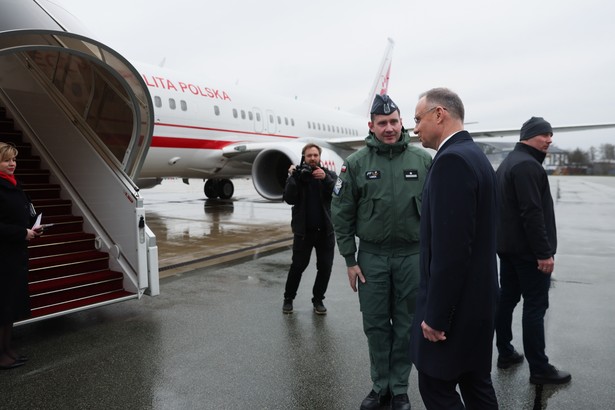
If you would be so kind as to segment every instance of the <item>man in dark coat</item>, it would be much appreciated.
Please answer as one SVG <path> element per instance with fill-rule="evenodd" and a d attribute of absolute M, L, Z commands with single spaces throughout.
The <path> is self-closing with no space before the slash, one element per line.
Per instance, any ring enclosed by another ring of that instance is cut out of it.
<path fill-rule="evenodd" d="M 495 314 L 498 296 L 496 253 L 496 229 L 497 206 L 495 172 L 486 157 L 467 132 L 463 130 L 464 108 L 458 96 L 446 88 L 437 88 L 422 94 L 417 104 L 414 130 L 425 147 L 437 150 L 423 190 L 420 235 L 420 267 L 421 277 L 411 340 L 411 356 L 419 372 L 419 390 L 427 409 L 460 409 L 467 408 L 497 409 L 497 402 L 490 375 Z M 463 404 L 456 390 L 457 385 L 463 397 Z"/>
<path fill-rule="evenodd" d="M 293 313 L 293 301 L 296 295 L 303 274 L 309 263 L 312 250 L 316 249 L 317 271 L 315 282 L 312 291 L 313 295 L 312 300 L 314 312 L 320 315 L 324 315 L 328 312 L 323 303 L 330 278 L 334 256 L 335 239 L 331 216 L 331 203 L 333 187 L 337 178 L 336 174 L 322 166 L 320 154 L 322 150 L 317 144 L 307 143 L 302 150 L 302 162 L 297 168 L 294 164 L 290 166 L 283 196 L 286 203 L 293 205 L 291 225 L 294 236 L 292 262 L 288 273 L 284 294 L 283 313 L 288 314 Z"/>
<path fill-rule="evenodd" d="M 500 257 L 500 274 L 501 296 L 497 319 L 496 334 L 498 352 L 498 368 L 506 368 L 523 362 L 523 355 L 515 350 L 511 343 L 513 337 L 511 327 L 514 308 L 523 296 L 523 346 L 530 370 L 530 382 L 536 384 L 561 384 L 571 381 L 571 374 L 552 367 L 545 352 L 544 317 L 549 304 L 548 296 L 554 264 L 557 242 L 554 208 L 547 174 L 542 164 L 552 140 L 552 126 L 541 117 L 531 117 L 521 128 L 520 141 L 500 165 L 497 171 L 501 202 L 498 224 L 498 241 L 497 250 Z"/>

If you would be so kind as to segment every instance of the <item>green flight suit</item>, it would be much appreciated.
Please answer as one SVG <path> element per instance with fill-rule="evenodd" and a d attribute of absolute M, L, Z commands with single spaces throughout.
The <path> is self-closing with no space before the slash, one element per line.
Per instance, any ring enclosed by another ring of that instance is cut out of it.
<path fill-rule="evenodd" d="M 419 222 L 422 190 L 432 157 L 423 149 L 409 145 L 410 136 L 404 129 L 399 141 L 393 144 L 384 144 L 371 133 L 366 139 L 367 146 L 349 156 L 344 163 L 335 186 L 331 205 L 333 222 L 339 251 L 346 261 L 347 266 L 357 265 L 355 257 L 357 249 L 355 237 L 359 238 L 358 264 L 366 280 L 364 284 L 359 281 L 358 291 L 364 330 L 368 340 L 373 390 L 384 395 L 389 390 L 393 395 L 407 393 L 409 376 L 412 365 L 409 356 L 409 339 L 419 281 Z"/>

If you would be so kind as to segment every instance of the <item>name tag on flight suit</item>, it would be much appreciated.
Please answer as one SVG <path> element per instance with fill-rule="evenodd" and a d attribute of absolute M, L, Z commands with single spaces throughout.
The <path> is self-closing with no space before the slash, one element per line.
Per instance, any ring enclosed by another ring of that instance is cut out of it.
<path fill-rule="evenodd" d="M 414 169 L 409 169 L 411 170 L 404 170 L 404 179 L 407 180 L 418 180 L 419 176 L 418 174 L 418 170 Z"/>

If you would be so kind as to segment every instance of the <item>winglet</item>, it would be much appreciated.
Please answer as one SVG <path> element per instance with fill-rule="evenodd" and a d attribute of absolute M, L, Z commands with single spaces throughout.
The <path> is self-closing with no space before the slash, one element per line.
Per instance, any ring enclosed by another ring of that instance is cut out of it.
<path fill-rule="evenodd" d="M 389 78 L 392 59 L 392 54 L 394 46 L 394 42 L 390 37 L 388 40 L 387 46 L 383 57 L 381 61 L 377 75 L 370 90 L 366 100 L 361 106 L 354 111 L 361 115 L 369 116 L 369 112 L 375 95 L 379 94 L 382 95 L 387 93 L 389 82 Z"/>

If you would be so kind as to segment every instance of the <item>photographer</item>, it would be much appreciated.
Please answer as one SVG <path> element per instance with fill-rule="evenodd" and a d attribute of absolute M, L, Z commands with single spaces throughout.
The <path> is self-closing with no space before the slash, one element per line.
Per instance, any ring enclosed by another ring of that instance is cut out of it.
<path fill-rule="evenodd" d="M 330 209 L 333 186 L 337 178 L 335 173 L 322 167 L 320 162 L 321 148 L 314 144 L 309 143 L 302 149 L 302 164 L 290 166 L 283 197 L 285 202 L 292 206 L 292 218 L 291 225 L 294 236 L 292 261 L 286 282 L 283 307 L 283 313 L 288 314 L 293 313 L 293 301 L 296 295 L 302 275 L 309 263 L 313 247 L 316 249 L 317 265 L 317 272 L 313 290 L 312 303 L 316 314 L 324 315 L 327 311 L 322 302 L 329 282 L 334 254 L 335 238 L 331 220 Z"/>

